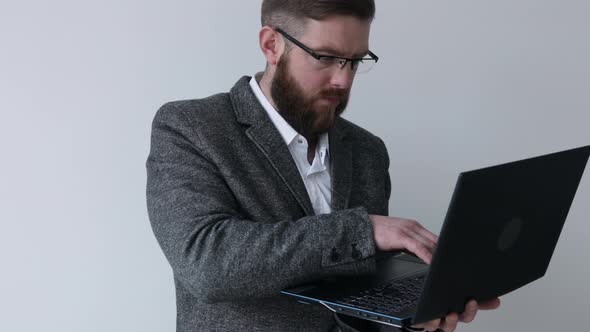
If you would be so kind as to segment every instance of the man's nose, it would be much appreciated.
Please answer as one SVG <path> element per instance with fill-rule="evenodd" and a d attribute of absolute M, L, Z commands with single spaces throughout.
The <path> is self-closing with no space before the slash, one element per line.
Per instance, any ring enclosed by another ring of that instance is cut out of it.
<path fill-rule="evenodd" d="M 352 85 L 355 74 L 355 72 L 350 69 L 350 63 L 348 63 L 342 68 L 336 67 L 332 75 L 331 82 L 332 86 L 341 89 L 350 89 Z"/>

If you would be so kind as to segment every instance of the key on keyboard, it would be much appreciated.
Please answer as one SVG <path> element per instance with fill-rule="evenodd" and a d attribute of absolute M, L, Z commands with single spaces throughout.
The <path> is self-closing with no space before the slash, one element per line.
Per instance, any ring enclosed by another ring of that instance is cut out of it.
<path fill-rule="evenodd" d="M 345 297 L 335 302 L 351 306 L 362 309 L 372 311 L 378 310 L 380 312 L 393 314 L 400 312 L 409 307 L 415 304 L 419 296 L 425 279 L 425 275 L 418 276 L 389 282 L 374 288 L 365 290 L 355 295 Z"/>

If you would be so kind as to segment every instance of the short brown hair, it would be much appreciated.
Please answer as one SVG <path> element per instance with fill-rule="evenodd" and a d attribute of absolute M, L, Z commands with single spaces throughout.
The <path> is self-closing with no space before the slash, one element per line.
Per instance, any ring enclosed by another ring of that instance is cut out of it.
<path fill-rule="evenodd" d="M 353 16 L 362 20 L 373 21 L 375 13 L 375 5 L 374 0 L 263 0 L 261 11 L 261 20 L 262 26 L 270 26 L 274 28 L 281 28 L 296 36 L 302 32 L 306 19 L 321 20 L 334 15 L 342 15 Z"/>

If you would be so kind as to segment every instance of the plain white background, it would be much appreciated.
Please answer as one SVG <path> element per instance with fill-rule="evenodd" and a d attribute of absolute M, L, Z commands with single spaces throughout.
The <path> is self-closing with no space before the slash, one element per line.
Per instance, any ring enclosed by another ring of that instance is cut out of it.
<path fill-rule="evenodd" d="M 264 69 L 264 60 L 257 46 L 260 1 L 1 1 L 0 6 L 0 154 L 0 331 L 174 331 L 175 305 L 171 271 L 151 232 L 145 206 L 145 160 L 148 153 L 151 121 L 158 107 L 166 101 L 202 97 L 228 90 L 238 78 Z M 435 232 L 439 232 L 459 172 L 555 151 L 590 144 L 590 41 L 590 2 L 583 0 L 455 1 L 377 0 L 377 16 L 371 33 L 371 49 L 382 58 L 374 70 L 356 80 L 346 117 L 383 138 L 390 152 L 392 183 L 391 214 L 419 220 Z M 546 277 L 503 298 L 503 306 L 495 312 L 482 312 L 471 326 L 461 326 L 459 331 L 557 331 L 587 327 L 586 311 L 590 304 L 590 272 L 586 257 L 589 249 L 590 175 L 584 175 Z"/>

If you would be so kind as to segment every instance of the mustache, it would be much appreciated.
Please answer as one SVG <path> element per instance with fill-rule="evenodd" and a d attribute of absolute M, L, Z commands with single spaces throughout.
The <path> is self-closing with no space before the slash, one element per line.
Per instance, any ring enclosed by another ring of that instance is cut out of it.
<path fill-rule="evenodd" d="M 348 90 L 338 89 L 328 89 L 320 92 L 315 96 L 318 98 L 337 98 L 340 100 L 346 100 L 349 96 L 349 92 Z"/>

